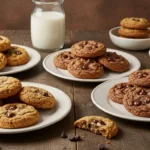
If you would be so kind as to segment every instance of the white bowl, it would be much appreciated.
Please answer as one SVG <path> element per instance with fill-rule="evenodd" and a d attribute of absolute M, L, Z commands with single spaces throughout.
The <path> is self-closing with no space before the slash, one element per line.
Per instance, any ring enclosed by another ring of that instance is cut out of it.
<path fill-rule="evenodd" d="M 150 48 L 150 38 L 140 39 L 133 39 L 129 38 L 119 37 L 118 33 L 118 29 L 122 27 L 116 27 L 114 28 L 109 31 L 109 35 L 112 42 L 117 46 L 124 49 L 131 50 L 142 50 Z"/>

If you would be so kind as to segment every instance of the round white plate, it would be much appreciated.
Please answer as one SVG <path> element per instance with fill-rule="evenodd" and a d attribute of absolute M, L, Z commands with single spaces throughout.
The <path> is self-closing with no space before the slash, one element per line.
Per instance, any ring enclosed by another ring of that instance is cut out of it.
<path fill-rule="evenodd" d="M 129 81 L 127 77 L 123 77 L 118 79 L 105 82 L 99 85 L 93 90 L 91 94 L 91 98 L 93 102 L 98 108 L 107 113 L 114 116 L 125 119 L 137 121 L 150 122 L 150 118 L 142 117 L 135 116 L 130 113 L 125 109 L 123 105 L 119 104 L 116 103 L 109 99 L 108 96 L 109 89 L 113 86 L 118 83 L 125 82 Z"/>
<path fill-rule="evenodd" d="M 40 119 L 38 123 L 32 126 L 27 127 L 23 128 L 15 129 L 4 129 L 0 128 L 0 134 L 10 134 L 27 132 L 37 130 L 46 127 L 55 123 L 61 120 L 62 119 L 70 112 L 71 108 L 71 101 L 69 97 L 62 91 L 56 88 L 46 85 L 37 83 L 27 82 L 22 82 L 22 85 L 25 86 L 33 86 L 37 87 L 42 88 L 52 93 L 56 100 L 56 106 L 54 108 L 45 110 L 40 110 Z"/>
<path fill-rule="evenodd" d="M 23 48 L 26 49 L 26 50 L 28 53 L 30 57 L 30 59 L 28 63 L 23 65 L 17 66 L 7 66 L 2 70 L 0 70 L 0 75 L 5 75 L 12 74 L 24 71 L 29 69 L 35 66 L 40 62 L 41 58 L 40 54 L 34 49 L 33 49 L 29 47 L 15 44 L 12 44 L 12 46 L 18 46 Z"/>
<path fill-rule="evenodd" d="M 105 73 L 103 77 L 96 79 L 80 79 L 73 76 L 66 70 L 60 69 L 55 66 L 53 62 L 55 56 L 59 53 L 64 51 L 68 51 L 71 49 L 66 49 L 49 54 L 44 60 L 43 63 L 43 65 L 46 71 L 54 75 L 55 76 L 65 79 L 74 81 L 87 82 L 100 82 L 108 80 L 110 80 L 121 77 L 127 76 L 134 71 L 139 70 L 141 65 L 138 59 L 132 55 L 118 50 L 107 48 L 107 51 L 110 52 L 115 52 L 120 55 L 124 56 L 129 62 L 130 63 L 130 67 L 128 71 L 121 73 L 117 73 L 109 70 L 105 70 Z"/>

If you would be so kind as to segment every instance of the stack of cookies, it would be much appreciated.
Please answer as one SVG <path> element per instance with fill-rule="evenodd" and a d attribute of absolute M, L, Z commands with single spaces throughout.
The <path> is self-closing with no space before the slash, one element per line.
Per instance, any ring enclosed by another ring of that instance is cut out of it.
<path fill-rule="evenodd" d="M 11 46 L 11 42 L 7 37 L 1 36 L 0 37 L 0 70 L 2 70 L 6 65 L 9 66 L 16 66 L 26 64 L 29 60 L 29 56 L 26 50 L 23 48 L 16 46 Z"/>
<path fill-rule="evenodd" d="M 45 90 L 40 88 L 30 86 L 22 87 L 22 86 L 21 82 L 17 79 L 12 77 L 2 76 L 0 78 L 0 105 L 1 103 L 0 112 L 0 128 L 20 128 L 30 126 L 37 123 L 39 120 L 39 113 L 37 109 L 48 109 L 54 107 L 56 103 L 56 101 L 52 94 Z"/>
<path fill-rule="evenodd" d="M 93 79 L 102 77 L 104 74 L 104 67 L 116 72 L 123 72 L 129 69 L 129 63 L 124 57 L 113 52 L 106 52 L 106 48 L 105 48 L 104 44 L 103 44 L 99 42 L 88 40 L 90 41 L 82 41 L 73 45 L 71 48 L 71 51 L 66 51 L 62 52 L 55 56 L 54 61 L 55 66 L 62 69 L 66 69 L 70 72 L 69 73 L 78 78 L 85 79 Z"/>
<path fill-rule="evenodd" d="M 128 77 L 129 82 L 124 83 L 120 83 L 113 86 L 109 91 L 108 97 L 113 101 L 120 104 L 123 104 L 127 111 L 128 111 L 134 115 L 142 117 L 150 117 L 150 69 L 144 69 L 146 70 L 142 70 L 136 71 L 129 75 L 129 79 Z"/>
<path fill-rule="evenodd" d="M 120 23 L 120 25 L 123 27 L 118 30 L 118 34 L 122 37 L 129 38 L 138 38 L 136 39 L 143 38 L 148 38 L 150 31 L 149 32 L 148 27 L 150 27 L 150 23 L 147 19 L 143 18 L 136 18 L 133 17 L 129 18 L 124 18 Z"/>

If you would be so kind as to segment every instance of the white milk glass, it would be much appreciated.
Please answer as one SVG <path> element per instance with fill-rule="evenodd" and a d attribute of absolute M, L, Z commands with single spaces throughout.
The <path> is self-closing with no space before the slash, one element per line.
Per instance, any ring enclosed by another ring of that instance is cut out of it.
<path fill-rule="evenodd" d="M 65 15 L 63 7 L 63 0 L 33 0 L 35 7 L 33 12 L 31 16 L 31 37 L 33 46 L 38 49 L 42 51 L 47 51 L 49 52 L 61 49 L 63 47 L 65 38 Z"/>

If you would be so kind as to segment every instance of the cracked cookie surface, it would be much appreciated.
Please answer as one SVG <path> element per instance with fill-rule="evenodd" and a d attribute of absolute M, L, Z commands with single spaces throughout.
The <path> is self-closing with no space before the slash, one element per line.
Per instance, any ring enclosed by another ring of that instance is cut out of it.
<path fill-rule="evenodd" d="M 102 135 L 101 134 L 105 137 L 107 138 L 111 138 L 115 136 L 118 132 L 118 128 L 116 124 L 111 120 L 107 118 L 105 118 L 101 116 L 86 116 L 76 121 L 74 124 L 75 127 L 91 131 L 97 134 L 98 134 Z"/>
<path fill-rule="evenodd" d="M 25 86 L 27 87 L 23 87 L 19 94 L 19 96 L 20 100 L 29 105 L 33 106 L 37 108 L 40 108 L 45 109 L 52 108 L 56 105 L 56 101 L 53 95 L 49 92 L 48 91 L 41 88 L 30 86 Z"/>
<path fill-rule="evenodd" d="M 7 62 L 7 57 L 2 53 L 0 53 L 0 70 L 1 70 L 6 66 Z"/>
<path fill-rule="evenodd" d="M 21 128 L 33 125 L 37 123 L 39 119 L 39 115 L 38 111 L 33 107 L 25 104 L 16 103 L 12 103 L 14 104 L 7 104 L 0 107 L 0 127 L 3 128 Z"/>
<path fill-rule="evenodd" d="M 11 42 L 8 38 L 4 36 L 0 36 L 0 52 L 2 52 L 8 50 L 11 46 Z"/>

